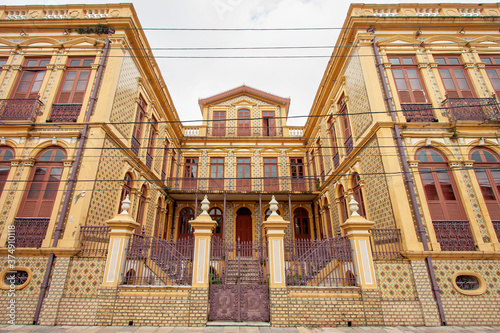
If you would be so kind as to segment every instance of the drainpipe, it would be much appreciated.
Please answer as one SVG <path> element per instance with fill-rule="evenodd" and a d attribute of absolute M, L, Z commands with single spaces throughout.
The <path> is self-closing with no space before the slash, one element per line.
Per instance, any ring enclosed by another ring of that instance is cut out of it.
<path fill-rule="evenodd" d="M 405 182 L 410 196 L 412 208 L 416 219 L 418 231 L 423 245 L 424 251 L 429 251 L 425 229 L 423 225 L 414 189 L 414 182 L 407 160 L 399 127 L 397 123 L 394 105 L 389 89 L 382 62 L 381 62 L 376 39 L 374 38 L 372 46 L 374 51 L 376 63 L 380 74 L 383 87 L 390 114 L 394 125 L 395 138 L 396 140 L 399 154 L 403 168 L 405 178 Z M 426 264 L 430 277 L 433 291 L 439 311 L 441 321 L 441 325 L 445 326 L 446 322 L 443 307 L 440 296 L 440 290 L 437 283 L 431 257 L 427 256 L 425 259 Z"/>
<path fill-rule="evenodd" d="M 57 247 L 58 241 L 64 228 L 63 228 L 65 217 L 69 207 L 70 199 L 75 183 L 77 180 L 77 171 L 78 171 L 84 145 L 87 139 L 88 125 L 97 97 L 98 90 L 109 49 L 110 42 L 109 38 L 115 31 L 109 28 L 108 39 L 107 37 L 105 45 L 94 84 L 92 95 L 86 112 L 85 123 L 83 127 L 81 137 L 78 145 L 74 163 L 73 164 L 72 172 L 69 179 L 58 223 L 56 228 L 52 245 L 53 248 Z M 50 253 L 43 281 L 41 285 L 40 293 L 33 321 L 34 326 L 38 324 L 39 317 L 46 292 L 50 275 L 55 257 L 55 253 Z"/>

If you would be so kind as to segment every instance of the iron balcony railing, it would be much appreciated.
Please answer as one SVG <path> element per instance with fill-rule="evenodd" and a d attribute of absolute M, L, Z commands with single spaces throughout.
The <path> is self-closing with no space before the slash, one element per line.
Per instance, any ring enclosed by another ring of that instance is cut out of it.
<path fill-rule="evenodd" d="M 102 257 L 107 255 L 110 236 L 110 228 L 107 226 L 81 226 L 80 231 L 80 242 L 81 250 L 78 256 L 85 257 Z"/>
<path fill-rule="evenodd" d="M 295 240 L 285 246 L 285 266 L 286 284 L 290 286 L 323 286 L 330 287 L 355 286 L 356 282 L 355 271 L 352 256 L 352 251 L 350 242 L 347 237 L 340 237 L 336 238 L 328 238 L 320 240 L 300 239 Z"/>
<path fill-rule="evenodd" d="M 212 136 L 274 136 L 283 136 L 283 128 L 275 126 L 215 126 L 208 129 L 208 134 Z"/>
<path fill-rule="evenodd" d="M 440 244 L 442 251 L 475 251 L 476 249 L 472 233 L 470 228 L 469 221 L 433 221 L 433 224 L 437 240 Z"/>
<path fill-rule="evenodd" d="M 172 240 L 163 240 L 153 237 L 134 234 L 130 241 L 127 251 L 124 271 L 122 280 L 124 285 L 190 285 L 192 281 L 194 244 L 194 237 L 183 238 L 176 241 Z"/>
<path fill-rule="evenodd" d="M 452 121 L 463 121 L 465 120 L 486 122 L 493 121 L 500 121 L 500 109 L 495 97 L 491 98 L 448 98 L 442 102 L 444 107 L 448 108 L 447 114 L 451 122 Z"/>
<path fill-rule="evenodd" d="M 432 107 L 432 104 L 428 103 L 417 103 L 413 104 L 401 104 L 402 110 L 407 122 L 432 122 L 437 120 L 434 115 Z"/>
<path fill-rule="evenodd" d="M 49 224 L 50 218 L 38 218 L 32 217 L 28 218 L 20 217 L 16 217 L 14 221 L 15 229 L 15 245 L 19 248 L 23 247 L 30 248 L 38 248 L 42 246 L 42 243 L 46 235 L 47 229 Z"/>
<path fill-rule="evenodd" d="M 339 166 L 340 162 L 340 159 L 338 151 L 333 157 L 333 160 L 335 168 L 337 168 Z"/>
<path fill-rule="evenodd" d="M 43 104 L 38 98 L 36 99 L 0 99 L 0 121 L 11 120 L 26 121 L 30 121 L 34 122 L 36 118 L 40 113 L 40 109 Z"/>
<path fill-rule="evenodd" d="M 371 239 L 371 243 L 373 258 L 374 260 L 395 259 L 401 259 L 402 257 L 401 253 L 402 249 L 402 242 L 400 229 L 394 228 L 381 229 L 375 228 L 370 229 Z"/>
<path fill-rule="evenodd" d="M 80 114 L 82 104 L 53 104 L 51 114 L 49 120 L 51 122 L 76 122 Z"/>
<path fill-rule="evenodd" d="M 492 221 L 494 229 L 498 239 L 500 239 L 500 221 Z"/>
<path fill-rule="evenodd" d="M 309 181 L 310 177 L 304 176 L 296 178 L 272 177 L 238 178 L 195 178 L 189 177 L 177 178 L 169 177 L 167 182 L 172 191 L 189 191 L 240 192 L 259 191 L 272 192 L 283 191 L 306 192 L 310 192 L 317 189 L 311 188 Z"/>

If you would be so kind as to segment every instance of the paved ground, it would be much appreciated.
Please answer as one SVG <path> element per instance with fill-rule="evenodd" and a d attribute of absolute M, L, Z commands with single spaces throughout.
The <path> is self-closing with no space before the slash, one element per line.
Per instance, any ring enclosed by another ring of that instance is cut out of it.
<path fill-rule="evenodd" d="M 31 333 L 110 333 L 114 332 L 133 333 L 175 333 L 190 332 L 213 333 L 369 333 L 463 333 L 487 333 L 500 332 L 500 327 L 485 326 L 471 327 L 459 327 L 455 326 L 437 327 L 357 327 L 323 328 L 306 328 L 302 327 L 294 328 L 249 327 L 239 326 L 214 326 L 198 328 L 180 327 L 124 327 L 116 326 L 112 327 L 94 326 L 41 326 L 19 325 L 0 325 L 0 332 Z"/>

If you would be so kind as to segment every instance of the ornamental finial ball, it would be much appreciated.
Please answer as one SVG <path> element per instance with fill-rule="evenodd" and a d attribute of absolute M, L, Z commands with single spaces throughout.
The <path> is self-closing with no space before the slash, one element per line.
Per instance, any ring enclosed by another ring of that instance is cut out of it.
<path fill-rule="evenodd" d="M 358 203 L 355 199 L 354 201 L 354 197 L 351 197 L 351 199 L 349 203 L 349 208 L 351 212 L 351 216 L 361 216 L 358 213 L 359 207 Z"/>
<path fill-rule="evenodd" d="M 122 201 L 122 205 L 121 206 L 122 212 L 119 214 L 124 214 L 128 215 L 129 214 L 128 211 L 129 210 L 131 206 L 131 202 L 129 198 L 129 195 L 127 194 L 125 199 Z"/>
<path fill-rule="evenodd" d="M 207 195 L 205 195 L 203 201 L 202 200 L 201 205 L 202 213 L 199 215 L 209 215 L 208 212 L 210 202 L 209 201 L 207 197 Z"/>
<path fill-rule="evenodd" d="M 271 201 L 269 202 L 270 204 L 270 209 L 272 213 L 271 212 L 270 216 L 278 216 L 277 212 L 278 208 L 278 203 L 273 194 Z"/>

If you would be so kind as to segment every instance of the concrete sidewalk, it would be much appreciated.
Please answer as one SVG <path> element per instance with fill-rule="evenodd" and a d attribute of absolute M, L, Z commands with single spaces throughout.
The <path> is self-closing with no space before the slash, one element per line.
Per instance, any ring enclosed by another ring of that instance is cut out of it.
<path fill-rule="evenodd" d="M 307 328 L 303 327 L 293 328 L 282 328 L 239 326 L 213 326 L 196 328 L 184 327 L 159 327 L 105 326 L 42 326 L 20 325 L 0 325 L 0 332 L 31 333 L 110 333 L 114 332 L 135 333 L 175 333 L 190 332 L 213 333 L 324 333 L 404 333 L 402 332 L 411 333 L 470 333 L 474 332 L 485 333 L 500 332 L 500 327 L 488 326 L 476 326 L 462 327 L 456 326 L 434 327 L 413 327 L 409 326 L 403 327 L 351 327 L 321 328 Z"/>

